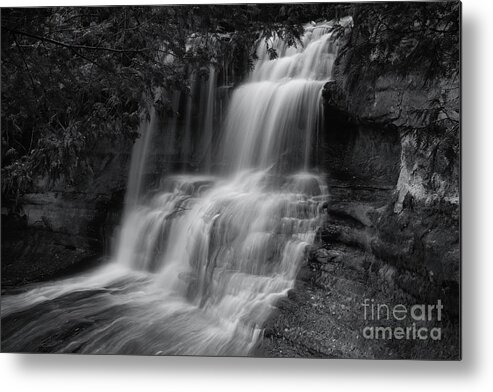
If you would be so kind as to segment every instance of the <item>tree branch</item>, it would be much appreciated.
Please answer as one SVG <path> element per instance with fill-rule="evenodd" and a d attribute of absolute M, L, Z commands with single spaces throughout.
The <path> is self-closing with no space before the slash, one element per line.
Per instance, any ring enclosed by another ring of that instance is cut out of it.
<path fill-rule="evenodd" d="M 2 28 L 12 33 L 25 36 L 42 41 L 51 43 L 60 46 L 64 47 L 72 51 L 76 55 L 95 65 L 100 68 L 106 72 L 115 74 L 114 71 L 102 65 L 77 51 L 75 46 L 61 42 L 45 37 L 39 36 L 32 34 L 12 29 L 2 26 Z"/>
<path fill-rule="evenodd" d="M 3 26 L 1 27 L 12 33 L 51 43 L 60 46 L 68 48 L 72 50 L 77 49 L 97 50 L 106 51 L 117 53 L 140 53 L 149 51 L 149 48 L 137 49 L 119 49 L 104 47 L 100 47 L 84 45 L 76 45 L 70 44 L 52 39 L 47 37 L 41 36 L 36 35 L 31 33 L 20 31 L 15 29 L 11 29 Z"/>

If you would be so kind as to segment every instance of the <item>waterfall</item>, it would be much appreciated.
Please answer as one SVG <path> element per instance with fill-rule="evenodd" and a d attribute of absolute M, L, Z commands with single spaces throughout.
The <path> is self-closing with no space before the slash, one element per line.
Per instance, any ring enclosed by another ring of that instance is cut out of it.
<path fill-rule="evenodd" d="M 232 163 L 235 170 L 256 167 L 266 168 L 272 165 L 282 165 L 284 169 L 298 170 L 302 161 L 305 171 L 309 165 L 312 137 L 316 130 L 320 107 L 320 98 L 323 87 L 330 78 L 332 66 L 335 59 L 335 47 L 329 32 L 330 23 L 306 27 L 301 46 L 289 48 L 284 41 L 276 37 L 260 44 L 257 53 L 259 60 L 254 70 L 245 84 L 236 89 L 233 95 L 229 112 L 226 119 L 224 153 L 225 160 Z M 270 60 L 269 49 L 275 49 L 279 56 L 276 60 Z"/>
<path fill-rule="evenodd" d="M 152 107 L 149 114 L 149 121 L 142 121 L 139 127 L 139 133 L 141 136 L 133 146 L 129 177 L 126 196 L 125 199 L 125 205 L 129 207 L 134 206 L 140 197 L 143 186 L 146 165 L 148 157 L 150 153 L 152 141 L 157 129 L 157 120 L 154 108 Z"/>
<path fill-rule="evenodd" d="M 56 334 L 65 338 L 51 341 L 50 351 L 62 352 L 205 355 L 248 355 L 256 346 L 262 334 L 262 327 L 278 300 L 294 286 L 297 273 L 320 223 L 322 205 L 328 200 L 328 189 L 322 177 L 310 172 L 312 145 L 317 129 L 322 87 L 330 78 L 337 45 L 331 35 L 331 23 L 306 26 L 301 45 L 290 47 L 278 37 L 259 43 L 256 66 L 244 83 L 235 89 L 225 116 L 222 134 L 216 137 L 213 124 L 216 68 L 210 67 L 202 148 L 203 174 L 165 175 L 150 188 L 143 185 L 142 179 L 155 127 L 154 112 L 134 155 L 127 199 L 132 201 L 123 220 L 117 249 L 110 263 L 92 273 L 38 286 L 22 294 L 4 297 L 1 316 L 21 320 L 27 308 L 35 317 L 6 333 L 3 343 L 6 349 L 35 350 L 45 346 L 47 337 Z M 192 99 L 188 99 L 185 126 L 187 139 L 191 137 L 191 109 Z M 220 159 L 226 169 L 219 174 L 210 171 L 212 159 Z M 217 156 L 212 149 L 213 136 L 220 141 Z M 270 59 L 271 47 L 277 51 L 278 58 Z"/>
<path fill-rule="evenodd" d="M 209 172 L 211 168 L 212 141 L 213 131 L 214 114 L 216 91 L 216 70 L 214 65 L 210 65 L 209 70 L 208 84 L 206 99 L 206 106 L 204 118 L 203 137 L 202 145 L 204 148 L 203 156 L 201 160 L 203 171 Z"/>

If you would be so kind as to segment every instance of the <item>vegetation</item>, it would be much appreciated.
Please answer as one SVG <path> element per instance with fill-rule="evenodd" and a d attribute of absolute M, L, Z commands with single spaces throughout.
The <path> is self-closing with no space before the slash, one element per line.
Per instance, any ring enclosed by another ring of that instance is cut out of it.
<path fill-rule="evenodd" d="M 194 67 L 198 68 L 210 62 L 219 62 L 223 57 L 235 61 L 239 68 L 252 64 L 253 56 L 252 45 L 260 36 L 270 36 L 274 31 L 294 44 L 302 31 L 301 23 L 306 21 L 306 7 L 299 5 L 249 5 L 245 6 L 202 6 L 83 8 L 79 7 L 12 9 L 2 9 L 2 192 L 5 197 L 17 196 L 31 188 L 34 179 L 43 176 L 53 181 L 61 179 L 69 183 L 92 170 L 86 155 L 98 142 L 119 138 L 135 138 L 140 117 L 152 103 L 160 110 L 170 110 L 169 91 L 188 89 L 187 68 Z M 192 34 L 203 42 L 190 48 L 187 44 Z M 317 6 L 310 6 L 311 12 L 317 14 Z"/>
<path fill-rule="evenodd" d="M 430 72 L 444 69 L 442 63 L 456 59 L 457 53 L 448 49 L 456 47 L 458 22 L 452 8 L 445 5 L 409 5 L 344 4 L 277 4 L 222 6 L 110 7 L 102 8 L 66 7 L 52 8 L 2 9 L 2 50 L 2 194 L 4 198 L 14 198 L 31 189 L 34 181 L 41 176 L 52 181 L 62 180 L 69 184 L 93 171 L 87 158 L 94 146 L 103 141 L 135 138 L 138 123 L 151 104 L 161 111 L 170 111 L 170 91 L 189 89 L 188 69 L 209 69 L 204 66 L 211 62 L 221 64 L 224 60 L 234 65 L 239 73 L 244 73 L 255 59 L 253 48 L 256 41 L 276 33 L 293 45 L 298 44 L 303 24 L 311 20 L 330 19 L 351 14 L 358 25 L 359 49 L 352 54 L 356 59 L 368 58 L 375 68 L 430 59 Z M 189 46 L 192 36 L 198 44 Z"/>
<path fill-rule="evenodd" d="M 428 81 L 438 77 L 452 77 L 457 75 L 459 71 L 460 45 L 460 15 L 459 11 L 460 3 L 456 1 L 448 2 L 424 2 L 384 3 L 378 6 L 370 3 L 356 6 L 353 10 L 353 19 L 356 27 L 352 39 L 353 72 L 357 72 L 361 66 L 365 66 L 367 71 L 374 73 L 381 73 L 389 69 L 405 74 L 416 69 L 428 69 L 424 79 Z"/>

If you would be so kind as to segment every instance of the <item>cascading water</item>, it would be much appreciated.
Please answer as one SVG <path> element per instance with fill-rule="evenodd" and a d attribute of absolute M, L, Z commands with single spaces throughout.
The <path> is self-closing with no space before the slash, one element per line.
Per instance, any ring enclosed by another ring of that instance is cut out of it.
<path fill-rule="evenodd" d="M 125 214 L 117 249 L 111 263 L 87 275 L 41 285 L 21 294 L 2 298 L 2 318 L 17 321 L 5 324 L 3 346 L 5 350 L 66 352 L 203 355 L 248 355 L 255 346 L 276 300 L 286 294 L 293 286 L 308 245 L 312 243 L 320 218 L 321 207 L 328 197 L 327 187 L 319 176 L 309 173 L 311 146 L 317 127 L 320 96 L 324 84 L 330 77 L 336 49 L 330 23 L 306 26 L 302 47 L 288 47 L 280 38 L 262 42 L 258 50 L 258 61 L 248 80 L 234 91 L 226 117 L 218 155 L 228 169 L 221 176 L 203 175 L 186 175 L 166 176 L 152 189 L 146 189 L 141 180 L 154 124 L 146 125 L 151 129 L 134 152 L 127 199 L 129 204 Z M 209 119 L 204 137 L 204 172 L 208 172 L 212 155 L 212 101 L 204 105 Z M 280 56 L 274 60 L 270 60 L 268 47 L 274 47 Z M 190 122 L 188 118 L 186 138 L 190 137 Z"/>

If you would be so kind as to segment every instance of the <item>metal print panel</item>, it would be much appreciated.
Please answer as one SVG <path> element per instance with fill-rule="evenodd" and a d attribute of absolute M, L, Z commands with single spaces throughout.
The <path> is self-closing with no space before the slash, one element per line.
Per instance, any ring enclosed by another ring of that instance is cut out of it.
<path fill-rule="evenodd" d="M 23 8 L 2 9 L 2 114 L 2 252 L 1 343 L 3 352 L 385 359 L 460 360 L 460 2 L 426 2 Z"/>

